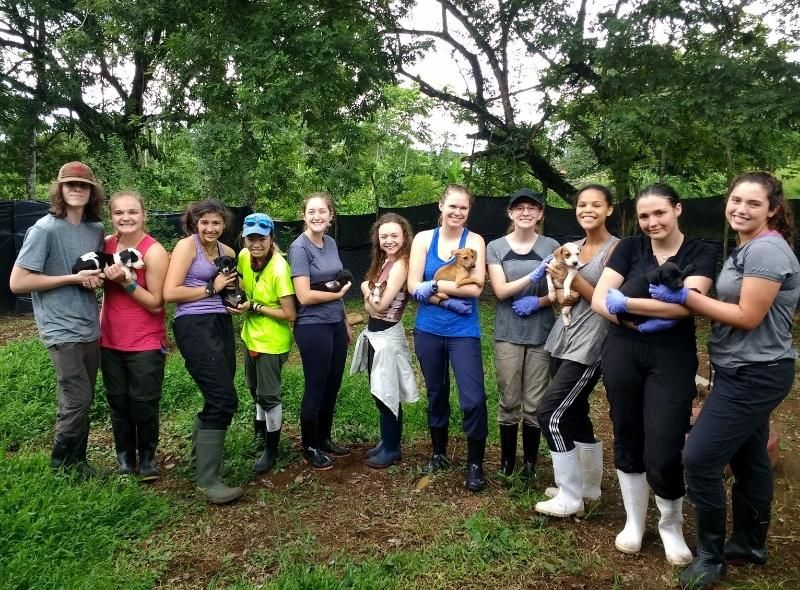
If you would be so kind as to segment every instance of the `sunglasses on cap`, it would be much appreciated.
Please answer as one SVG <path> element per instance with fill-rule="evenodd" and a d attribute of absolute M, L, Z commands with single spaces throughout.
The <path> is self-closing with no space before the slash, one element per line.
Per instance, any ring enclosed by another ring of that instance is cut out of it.
<path fill-rule="evenodd" d="M 244 227 L 253 227 L 257 226 L 263 229 L 268 230 L 272 230 L 272 223 L 262 220 L 244 220 Z"/>

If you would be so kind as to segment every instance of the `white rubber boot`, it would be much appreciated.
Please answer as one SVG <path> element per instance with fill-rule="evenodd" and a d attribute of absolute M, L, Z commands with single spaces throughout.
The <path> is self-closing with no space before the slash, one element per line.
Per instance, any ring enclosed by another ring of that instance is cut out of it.
<path fill-rule="evenodd" d="M 673 565 L 687 565 L 693 561 L 693 556 L 686 543 L 682 531 L 683 516 L 682 511 L 683 497 L 673 500 L 668 500 L 655 495 L 656 503 L 661 515 L 658 526 L 659 533 L 664 547 L 667 562 Z"/>
<path fill-rule="evenodd" d="M 555 497 L 547 501 L 538 502 L 535 507 L 536 512 L 558 517 L 567 517 L 577 514 L 582 514 L 584 509 L 584 503 L 581 495 L 582 485 L 581 467 L 577 449 L 566 452 L 551 452 L 555 482 L 558 487 L 558 492 Z"/>
<path fill-rule="evenodd" d="M 585 501 L 595 501 L 599 499 L 601 495 L 601 483 L 603 472 L 603 449 L 602 440 L 592 444 L 575 442 L 575 445 L 578 451 L 582 472 L 582 496 Z M 552 498 L 556 496 L 558 492 L 558 487 L 547 487 L 544 493 L 548 498 Z"/>
<path fill-rule="evenodd" d="M 644 473 L 638 473 L 630 474 L 617 470 L 620 487 L 626 514 L 626 523 L 624 529 L 616 536 L 615 545 L 618 550 L 627 554 L 635 554 L 640 551 L 645 528 L 647 510 L 649 501 L 649 494 L 650 490 Z"/>

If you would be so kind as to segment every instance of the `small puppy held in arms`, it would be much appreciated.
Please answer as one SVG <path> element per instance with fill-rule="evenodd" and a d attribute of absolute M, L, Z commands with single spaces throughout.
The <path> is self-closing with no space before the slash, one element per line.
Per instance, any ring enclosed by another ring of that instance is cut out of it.
<path fill-rule="evenodd" d="M 120 266 L 125 276 L 125 280 L 129 282 L 133 278 L 132 269 L 140 269 L 144 268 L 143 255 L 135 248 L 127 248 L 117 253 L 111 254 L 100 251 L 95 251 L 84 254 L 75 262 L 72 268 L 72 273 L 77 273 L 83 270 L 102 270 L 106 267 L 116 264 Z M 101 273 L 101 277 L 105 278 L 105 275 Z"/>
<path fill-rule="evenodd" d="M 466 284 L 474 284 L 481 285 L 480 281 L 474 277 L 470 276 L 471 270 L 475 267 L 477 254 L 476 250 L 469 248 L 460 248 L 452 251 L 451 254 L 454 259 L 452 262 L 439 268 L 432 279 L 437 280 L 442 280 L 453 281 L 458 288 Z M 437 304 L 441 301 L 449 298 L 447 294 L 438 292 L 429 299 L 429 303 Z"/>
<path fill-rule="evenodd" d="M 333 280 L 311 283 L 309 287 L 313 290 L 337 293 L 348 283 L 353 283 L 353 276 L 351 272 L 347 270 L 343 270 L 338 272 L 336 276 Z"/>
<path fill-rule="evenodd" d="M 667 261 L 651 271 L 627 281 L 619 290 L 627 297 L 650 299 L 649 284 L 664 285 L 673 290 L 677 290 L 683 287 L 684 279 L 695 270 L 694 264 L 689 264 L 682 269 L 673 262 Z M 622 313 L 617 315 L 620 320 L 632 323 L 635 327 L 650 318 L 636 314 Z"/>
<path fill-rule="evenodd" d="M 385 290 L 387 285 L 385 281 L 381 283 L 376 283 L 371 280 L 367 282 L 369 291 L 368 298 L 369 302 L 374 305 L 378 305 Z"/>
<path fill-rule="evenodd" d="M 550 265 L 566 270 L 566 278 L 562 281 L 556 280 L 550 273 L 546 274 L 547 285 L 548 289 L 548 297 L 552 303 L 563 303 L 571 290 L 571 285 L 580 265 L 579 256 L 580 252 L 580 248 L 576 243 L 568 242 L 555 250 L 553 254 L 553 259 Z M 563 324 L 568 327 L 571 322 L 571 313 L 572 305 L 562 305 L 561 313 Z M 562 290 L 562 296 L 559 300 L 558 293 L 558 289 Z"/>
<path fill-rule="evenodd" d="M 246 301 L 246 296 L 236 281 L 234 284 L 225 287 L 220 293 L 224 306 L 231 308 L 236 308 Z M 218 274 L 229 275 L 233 273 L 238 275 L 236 260 L 232 257 L 223 255 L 213 259 L 218 271 Z M 213 283 L 214 277 L 209 282 Z"/>

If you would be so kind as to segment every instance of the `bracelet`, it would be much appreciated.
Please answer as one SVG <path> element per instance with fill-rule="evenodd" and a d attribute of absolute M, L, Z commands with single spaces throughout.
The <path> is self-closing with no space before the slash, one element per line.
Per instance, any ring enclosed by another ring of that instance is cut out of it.
<path fill-rule="evenodd" d="M 205 290 L 206 294 L 207 297 L 211 297 L 215 295 L 216 291 L 213 285 L 213 279 L 207 283 Z"/>
<path fill-rule="evenodd" d="M 438 291 L 438 280 L 434 280 L 431 285 L 432 291 L 432 293 L 437 293 Z"/>
<path fill-rule="evenodd" d="M 137 282 L 134 280 L 133 282 L 129 284 L 124 286 L 125 289 L 128 294 L 132 294 L 135 291 L 138 286 Z"/>

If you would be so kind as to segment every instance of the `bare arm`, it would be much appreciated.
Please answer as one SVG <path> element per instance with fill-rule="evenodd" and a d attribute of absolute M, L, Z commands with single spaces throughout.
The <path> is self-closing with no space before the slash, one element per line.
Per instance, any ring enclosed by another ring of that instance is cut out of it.
<path fill-rule="evenodd" d="M 689 291 L 685 305 L 695 313 L 705 315 L 714 321 L 740 329 L 750 331 L 757 327 L 764 319 L 775 299 L 781 286 L 778 282 L 759 277 L 743 277 L 739 303 L 728 303 L 717 300 L 700 293 Z"/>
<path fill-rule="evenodd" d="M 276 319 L 288 321 L 294 321 L 296 317 L 296 307 L 294 297 L 292 295 L 279 298 L 280 308 L 273 308 L 265 306 L 261 306 L 258 311 L 259 314 L 267 316 Z"/>
<path fill-rule="evenodd" d="M 513 281 L 507 281 L 504 271 L 501 264 L 489 264 L 487 268 L 492 290 L 498 300 L 504 300 L 514 296 L 521 292 L 526 288 L 531 285 L 531 280 L 527 275 Z"/>
<path fill-rule="evenodd" d="M 591 305 L 593 311 L 614 323 L 619 323 L 616 316 L 608 313 L 605 303 L 606 295 L 609 289 L 613 288 L 618 289 L 624 281 L 624 277 L 617 272 L 610 268 L 606 267 L 603 271 L 594 289 Z"/>
<path fill-rule="evenodd" d="M 102 272 L 99 270 L 83 270 L 75 274 L 63 275 L 47 275 L 39 272 L 35 272 L 20 266 L 14 265 L 11 272 L 9 283 L 10 288 L 13 293 L 18 295 L 35 292 L 46 291 L 69 285 L 79 285 L 93 277 L 97 277 Z M 92 284 L 91 288 L 97 285 Z"/>
<path fill-rule="evenodd" d="M 431 230 L 426 230 L 416 235 L 413 240 L 411 250 L 409 261 L 408 278 L 408 288 L 411 293 L 415 292 L 419 284 L 423 279 L 425 263 L 427 255 L 427 249 L 430 242 Z"/>
<path fill-rule="evenodd" d="M 163 291 L 164 281 L 169 263 L 169 255 L 159 243 L 155 243 L 148 250 L 144 257 L 147 290 L 140 285 L 130 293 L 133 300 L 152 313 L 158 313 L 164 306 Z M 124 273 L 117 264 L 105 268 L 106 278 L 125 286 L 135 283 L 135 275 L 130 282 L 126 281 Z"/>
<path fill-rule="evenodd" d="M 380 302 L 376 305 L 369 304 L 374 313 L 382 313 L 386 311 L 402 288 L 406 285 L 408 274 L 408 269 L 405 261 L 397 261 L 390 270 L 387 280 L 387 285 L 381 297 Z"/>
<path fill-rule="evenodd" d="M 188 287 L 183 284 L 189 269 L 195 257 L 194 238 L 190 236 L 179 241 L 172 253 L 164 281 L 163 294 L 164 301 L 170 303 L 185 303 L 199 300 L 208 297 L 204 286 Z M 220 291 L 227 285 L 238 279 L 235 273 L 227 277 L 219 273 L 214 279 L 213 284 L 215 291 Z M 223 245 L 223 251 L 227 253 L 233 250 Z"/>
<path fill-rule="evenodd" d="M 477 254 L 474 268 L 470 272 L 470 276 L 479 281 L 479 284 L 467 284 L 457 287 L 454 281 L 438 281 L 438 290 L 452 297 L 479 297 L 482 292 L 486 274 L 486 252 L 485 243 L 482 236 L 470 231 L 466 246 L 474 249 Z"/>
<path fill-rule="evenodd" d="M 311 305 L 330 302 L 342 299 L 353 283 L 348 282 L 339 292 L 333 293 L 325 291 L 312 290 L 310 286 L 310 278 L 307 276 L 299 275 L 292 278 L 298 302 L 303 305 Z"/>

